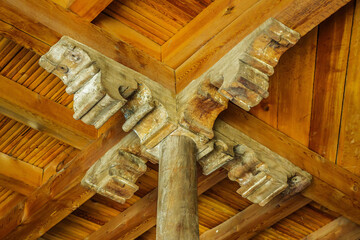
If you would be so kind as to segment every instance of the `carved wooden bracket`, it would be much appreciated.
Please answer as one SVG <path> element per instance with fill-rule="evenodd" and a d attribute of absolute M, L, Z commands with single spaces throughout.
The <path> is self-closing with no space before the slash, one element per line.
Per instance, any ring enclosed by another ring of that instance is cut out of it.
<path fill-rule="evenodd" d="M 126 120 L 122 127 L 125 132 L 133 130 L 138 137 L 131 133 L 107 153 L 88 171 L 82 183 L 97 192 L 120 202 L 124 202 L 137 190 L 136 181 L 146 170 L 146 161 L 158 162 L 161 142 L 169 135 L 184 135 L 190 137 L 196 144 L 198 161 L 206 175 L 221 167 L 228 169 L 230 179 L 238 182 L 241 186 L 237 193 L 262 206 L 280 193 L 290 194 L 301 190 L 310 183 L 311 176 L 276 154 L 238 132 L 234 133 L 222 125 L 216 125 L 214 134 L 213 127 L 218 115 L 227 108 L 229 100 L 246 110 L 256 105 L 264 98 L 268 96 L 268 77 L 272 74 L 280 56 L 298 41 L 300 35 L 274 19 L 269 19 L 244 39 L 205 73 L 191 83 L 175 97 L 171 92 L 152 80 L 104 56 L 98 52 L 68 37 L 64 37 L 56 44 L 40 60 L 40 65 L 60 78 L 67 86 L 66 91 L 70 94 L 74 94 L 74 117 L 99 128 L 118 110 L 122 111 Z"/>

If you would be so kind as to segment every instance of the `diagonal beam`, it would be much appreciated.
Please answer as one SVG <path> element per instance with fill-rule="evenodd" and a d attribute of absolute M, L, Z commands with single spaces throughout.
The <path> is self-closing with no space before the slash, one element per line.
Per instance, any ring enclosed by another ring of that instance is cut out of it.
<path fill-rule="evenodd" d="M 343 216 L 336 219 L 304 238 L 303 239 L 303 240 L 307 240 L 334 239 L 340 239 L 355 240 L 360 238 L 360 226 L 350 221 Z"/>
<path fill-rule="evenodd" d="M 207 240 L 213 240 L 238 239 L 236 238 L 245 239 L 249 239 L 284 218 L 306 205 L 312 201 L 300 195 L 297 195 L 287 200 L 283 200 L 278 197 L 273 200 L 263 207 L 256 204 L 253 204 L 231 218 L 217 226 L 203 233 L 200 237 L 200 239 Z"/>
<path fill-rule="evenodd" d="M 14 32 L 13 28 L 24 33 L 26 33 L 10 39 L 16 40 L 27 37 L 18 43 L 29 42 L 34 42 L 33 38 L 50 46 L 54 44 L 64 35 L 68 36 L 100 52 L 106 56 L 115 60 L 130 68 L 143 74 L 175 92 L 174 79 L 174 71 L 162 63 L 122 41 L 111 36 L 98 27 L 90 23 L 83 20 L 75 14 L 65 9 L 49 0 L 7 0 L 1 1 L 0 8 L 0 20 L 12 27 L 2 27 L 1 30 L 11 37 L 10 31 Z"/>
<path fill-rule="evenodd" d="M 73 111 L 44 97 L 5 77 L 0 76 L 0 112 L 5 115 L 35 129 L 46 133 L 53 137 L 58 139 L 75 147 L 81 149 L 88 145 L 91 141 L 97 137 L 97 133 L 96 129 L 79 121 L 73 120 Z"/>
<path fill-rule="evenodd" d="M 38 187 L 42 184 L 43 169 L 40 168 L 19 160 L 0 152 L 0 185 L 19 193 L 24 194 L 22 195 L 28 196 Z"/>
<path fill-rule="evenodd" d="M 328 208 L 345 216 L 356 223 L 360 223 L 360 206 L 358 200 L 360 197 L 360 193 L 358 190 L 359 177 L 327 160 L 318 154 L 310 150 L 306 147 L 246 112 L 238 108 L 231 104 L 228 110 L 223 113 L 220 118 L 230 125 L 262 144 L 273 151 L 284 157 L 299 167 L 308 172 L 313 176 L 313 184 L 303 193 L 306 197 L 311 199 Z M 342 204 L 338 204 L 338 201 L 329 201 L 325 196 L 326 194 L 329 198 L 333 193 L 339 201 L 342 197 L 347 200 L 348 206 L 352 206 L 353 211 Z"/>
<path fill-rule="evenodd" d="M 69 9 L 78 15 L 84 20 L 90 22 L 96 18 L 113 0 L 90 0 L 92 1 L 86 0 L 76 0 L 70 5 Z"/>
<path fill-rule="evenodd" d="M 87 237 L 87 240 L 104 238 L 109 239 L 120 239 L 124 240 L 135 239 L 156 225 L 157 197 L 158 192 L 157 188 L 120 214 L 113 218 L 99 229 Z M 226 177 L 226 171 L 222 169 L 208 176 L 201 175 L 198 179 L 198 195 L 200 195 L 222 180 Z"/>
<path fill-rule="evenodd" d="M 113 126 L 93 143 L 88 146 L 64 167 L 64 170 L 59 172 L 39 188 L 30 196 L 9 210 L 8 214 L 0 218 L 0 239 L 35 239 L 39 237 L 64 218 L 74 210 L 94 195 L 94 192 L 87 190 L 80 185 L 81 180 L 90 166 L 96 162 L 107 151 L 121 140 L 125 134 L 118 126 L 122 120 L 114 122 Z"/>

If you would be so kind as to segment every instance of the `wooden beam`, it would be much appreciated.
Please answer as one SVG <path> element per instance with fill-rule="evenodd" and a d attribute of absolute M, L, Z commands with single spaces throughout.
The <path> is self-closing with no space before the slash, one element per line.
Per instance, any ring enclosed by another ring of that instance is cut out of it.
<path fill-rule="evenodd" d="M 356 240 L 360 238 L 360 226 L 352 222 L 344 217 L 339 217 L 316 231 L 307 236 L 308 237 L 303 238 L 303 240 L 328 240 L 337 239 Z"/>
<path fill-rule="evenodd" d="M 43 97 L 19 84 L 0 75 L 0 112 L 5 115 L 35 129 L 46 133 L 56 138 L 77 148 L 82 149 L 98 136 L 96 129 L 79 121 L 73 119 L 73 111 L 44 97 Z"/>
<path fill-rule="evenodd" d="M 270 0 L 260 0 L 248 9 L 237 12 L 232 9 L 241 8 L 243 3 L 241 0 L 237 5 L 231 5 L 218 14 L 226 15 L 227 12 L 235 11 L 238 16 L 235 20 L 229 22 L 227 26 L 215 33 L 211 31 L 211 38 L 205 34 L 201 41 L 196 41 L 193 45 L 186 40 L 186 45 L 179 44 L 181 49 L 176 49 L 175 44 L 174 46 L 180 57 L 183 53 L 187 57 L 178 62 L 173 66 L 178 66 L 176 69 L 176 91 L 180 92 L 189 82 L 198 77 L 218 61 L 238 43 L 264 22 L 271 17 L 275 18 L 288 27 L 298 32 L 303 36 L 322 21 L 338 10 L 338 9 L 351 0 L 306 0 L 304 1 L 296 0 L 276 1 Z M 197 34 L 201 33 L 202 24 L 207 27 L 200 18 L 196 27 L 187 28 L 188 33 L 180 33 L 185 36 L 192 36 L 193 30 Z M 222 21 L 229 21 L 224 17 L 214 17 L 214 21 L 211 26 L 223 25 Z M 167 55 L 162 57 L 167 60 Z M 171 58 L 172 62 L 177 60 Z M 194 30 L 197 28 L 201 30 Z"/>
<path fill-rule="evenodd" d="M 43 169 L 32 165 L 20 160 L 14 158 L 3 153 L 0 153 L 0 185 L 19 193 L 24 194 L 22 195 L 28 196 L 38 187 L 42 184 Z"/>
<path fill-rule="evenodd" d="M 340 167 L 322 157 L 318 154 L 310 150 L 306 147 L 249 114 L 231 104 L 228 109 L 219 117 L 232 126 L 273 151 L 284 157 L 299 167 L 308 172 L 313 176 L 313 182 L 311 186 L 317 189 L 318 193 L 328 192 L 329 196 L 333 193 L 338 192 L 346 196 L 348 203 L 355 209 L 360 209 L 360 205 L 357 199 L 360 197 L 359 185 L 360 179 L 359 177 Z M 354 211 L 346 210 L 343 205 L 335 202 L 329 203 L 328 208 L 345 216 L 355 222 L 360 222 L 360 215 Z M 315 198 L 316 191 L 312 191 L 312 193 L 305 196 L 325 206 L 327 201 L 326 198 Z M 323 182 L 326 184 L 319 184 Z"/>
<path fill-rule="evenodd" d="M 70 5 L 69 9 L 78 15 L 84 20 L 90 22 L 96 18 L 113 0 L 90 0 L 92 1 L 86 0 L 76 0 Z"/>
<path fill-rule="evenodd" d="M 287 200 L 282 200 L 277 197 L 263 207 L 256 204 L 253 204 L 226 221 L 215 227 L 203 233 L 199 239 L 208 240 L 242 239 L 249 239 L 294 212 L 311 202 L 312 201 L 300 195 L 297 195 Z"/>
<path fill-rule="evenodd" d="M 20 37 L 28 37 L 20 42 L 27 42 L 29 37 L 35 38 L 49 46 L 53 45 L 64 35 L 68 36 L 92 48 L 134 70 L 143 74 L 175 92 L 174 79 L 174 71 L 164 64 L 149 56 L 143 52 L 112 36 L 93 24 L 86 22 L 75 14 L 48 0 L 7 0 L 0 3 L 0 20 L 25 33 Z M 7 32 L 11 27 L 1 29 Z M 12 40 L 19 40 L 18 35 Z"/>
<path fill-rule="evenodd" d="M 106 152 L 123 138 L 125 134 L 118 126 L 124 121 L 116 123 L 96 141 L 83 150 L 79 155 L 65 166 L 63 171 L 59 172 L 38 189 L 30 196 L 9 211 L 14 211 L 18 214 L 11 214 L 0 219 L 0 238 L 5 239 L 36 239 L 42 235 L 92 196 L 94 195 L 94 192 L 87 190 L 80 185 L 81 180 L 90 166 L 96 162 Z"/>
<path fill-rule="evenodd" d="M 111 240 L 119 239 L 126 240 L 135 239 L 156 225 L 157 195 L 158 192 L 157 188 L 120 214 L 113 218 L 99 229 L 91 234 L 85 239 L 92 240 L 105 238 Z M 211 173 L 209 176 L 201 175 L 198 179 L 198 195 L 200 195 L 222 180 L 227 177 L 227 171 L 223 169 Z"/>

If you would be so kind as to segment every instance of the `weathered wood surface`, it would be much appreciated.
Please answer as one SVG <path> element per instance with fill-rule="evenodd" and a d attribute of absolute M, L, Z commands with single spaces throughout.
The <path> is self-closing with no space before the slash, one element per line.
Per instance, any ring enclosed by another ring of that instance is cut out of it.
<path fill-rule="evenodd" d="M 102 195 L 121 203 L 125 203 L 126 200 L 132 197 L 139 187 L 135 184 L 138 178 L 145 173 L 146 169 L 147 169 L 146 164 L 147 159 L 140 158 L 124 149 L 133 147 L 126 145 L 130 144 L 134 145 L 132 142 L 139 142 L 139 140 L 135 133 L 131 133 L 124 137 L 121 142 L 114 146 L 89 169 L 82 180 L 82 185 Z M 137 152 L 141 150 L 133 149 Z M 140 147 L 139 143 L 135 145 Z"/>
<path fill-rule="evenodd" d="M 39 95 L 12 81 L 0 75 L 0 109 L 1 113 L 37 130 L 42 131 L 56 138 L 77 148 L 82 149 L 98 136 L 96 129 L 81 122 L 73 119 L 71 110 Z"/>
<path fill-rule="evenodd" d="M 360 73 L 358 67 L 360 63 L 360 28 L 359 24 L 360 18 L 360 2 L 356 0 L 356 7 L 354 15 L 349 56 L 346 81 L 346 86 L 343 103 L 343 107 L 341 124 L 339 146 L 337 160 L 337 164 L 358 175 L 360 174 L 359 160 L 360 156 L 360 115 L 359 111 L 360 109 L 359 105 L 360 97 L 360 82 L 359 84 Z"/>
<path fill-rule="evenodd" d="M 35 239 L 39 237 L 94 195 L 94 192 L 87 190 L 80 185 L 81 180 L 91 165 L 93 164 L 111 148 L 121 140 L 125 135 L 118 126 L 122 122 L 118 122 L 96 141 L 83 150 L 78 156 L 67 164 L 63 171 L 59 172 L 43 185 L 39 188 L 30 196 L 12 209 L 18 214 L 7 215 L 0 219 L 0 226 L 3 226 L 0 237 L 4 239 Z"/>
<path fill-rule="evenodd" d="M 68 36 L 100 52 L 106 56 L 128 67 L 145 75 L 151 79 L 160 83 L 164 86 L 174 91 L 174 74 L 173 70 L 160 62 L 137 49 L 113 37 L 98 27 L 84 21 L 79 17 L 48 0 L 14 0 L 9 1 L 2 1 L 0 6 L 1 20 L 28 34 L 29 38 L 36 38 L 50 46 L 54 44 L 64 35 Z"/>
<path fill-rule="evenodd" d="M 346 206 L 339 205 L 335 202 L 329 202 L 325 198 L 317 196 L 316 194 L 324 194 L 327 192 L 329 197 L 331 193 L 336 194 L 340 191 L 350 206 L 359 207 L 357 199 L 359 198 L 358 184 L 360 181 L 359 177 L 325 159 L 294 140 L 278 131 L 247 113 L 239 109 L 232 105 L 230 105 L 228 110 L 223 112 L 220 118 L 232 126 L 283 157 L 284 157 L 297 166 L 311 174 L 316 181 L 311 184 L 309 188 L 312 186 L 317 188 L 317 192 L 314 191 L 310 194 L 306 196 L 332 210 L 340 213 L 354 221 L 359 221 L 359 215 L 354 212 L 348 211 Z M 319 184 L 321 180 L 326 183 L 325 185 Z"/>
<path fill-rule="evenodd" d="M 176 69 L 176 91 L 179 92 L 191 81 L 201 75 L 249 34 L 269 18 L 273 17 L 288 27 L 298 32 L 303 36 L 322 21 L 338 10 L 341 7 L 346 4 L 350 0 L 324 1 L 315 1 L 309 0 L 300 2 L 291 0 L 283 1 L 262 0 L 258 2 L 252 7 L 239 16 L 217 34 L 212 33 L 210 38 L 205 38 L 204 41 L 198 43 L 192 49 L 191 56 Z M 190 28 L 188 36 L 192 31 Z M 213 25 L 217 24 L 216 20 Z M 198 26 L 200 29 L 202 24 Z M 235 9 L 238 6 L 234 5 Z"/>
<path fill-rule="evenodd" d="M 311 117 L 311 126 L 310 131 L 309 148 L 320 154 L 330 161 L 335 162 L 337 153 L 341 115 L 343 104 L 343 100 L 346 74 L 348 63 L 349 45 L 353 23 L 354 3 L 349 3 L 324 22 L 319 28 L 319 36 L 317 48 L 317 53 L 312 110 Z M 351 105 L 352 108 L 357 105 Z"/>
<path fill-rule="evenodd" d="M 156 225 L 157 197 L 158 189 L 156 188 L 133 205 L 120 214 L 113 218 L 99 229 L 88 236 L 86 239 L 91 240 L 106 238 L 110 240 L 115 239 L 127 240 L 134 239 L 138 237 Z M 198 178 L 198 195 L 200 195 L 222 180 L 226 177 L 226 170 L 221 169 L 208 176 L 200 175 Z"/>
<path fill-rule="evenodd" d="M 197 180 L 196 157 L 196 147 L 195 143 L 191 138 L 184 136 L 175 136 L 169 135 L 161 144 L 161 158 L 159 164 L 158 193 L 157 214 L 157 234 L 156 239 L 160 240 L 167 239 L 199 239 L 198 211 L 197 208 Z"/>
<path fill-rule="evenodd" d="M 28 196 L 37 188 L 42 185 L 43 179 L 43 170 L 40 168 L 27 163 L 16 159 L 3 153 L 0 153 L 0 185 L 22 194 Z"/>
<path fill-rule="evenodd" d="M 360 238 L 360 226 L 350 221 L 344 217 L 340 217 L 321 228 L 312 233 L 303 239 L 304 240 L 331 240 L 335 239 L 342 240 L 356 240 Z"/>
<path fill-rule="evenodd" d="M 274 199 L 263 207 L 256 204 L 251 205 L 231 218 L 219 225 L 203 233 L 199 238 L 205 240 L 210 240 L 214 239 L 218 240 L 231 239 L 249 239 L 272 225 L 311 202 L 312 201 L 300 195 L 296 195 L 286 200 L 282 200 L 280 196 Z"/>
<path fill-rule="evenodd" d="M 86 0 L 74 0 L 69 7 L 69 9 L 78 15 L 84 20 L 90 22 L 96 18 L 113 0 L 90 0 L 92 1 Z"/>

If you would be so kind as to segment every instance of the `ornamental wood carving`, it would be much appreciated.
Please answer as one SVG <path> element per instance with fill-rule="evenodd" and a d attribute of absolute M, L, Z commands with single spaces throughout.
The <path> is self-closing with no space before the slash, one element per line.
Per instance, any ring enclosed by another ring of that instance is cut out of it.
<path fill-rule="evenodd" d="M 311 182 L 311 176 L 285 159 L 234 129 L 219 121 L 215 124 L 218 115 L 227 108 L 229 100 L 246 110 L 256 105 L 264 98 L 268 97 L 269 78 L 281 55 L 299 40 L 300 35 L 274 19 L 269 19 L 249 35 L 199 78 L 194 80 L 181 92 L 176 96 L 162 86 L 146 77 L 106 57 L 94 50 L 65 36 L 40 59 L 40 65 L 60 78 L 67 86 L 66 91 L 70 94 L 74 94 L 74 118 L 79 119 L 98 128 L 102 125 L 116 112 L 121 110 L 126 120 L 122 127 L 125 132 L 133 131 L 100 159 L 88 172 L 81 183 L 86 186 L 121 203 L 132 196 L 137 189 L 135 182 L 146 170 L 146 161 L 157 163 L 161 161 L 162 143 L 171 136 L 186 136 L 196 144 L 196 158 L 206 176 L 221 167 L 227 169 L 229 178 L 239 183 L 240 187 L 237 192 L 254 203 L 264 205 L 279 194 L 291 195 L 304 189 Z"/>

